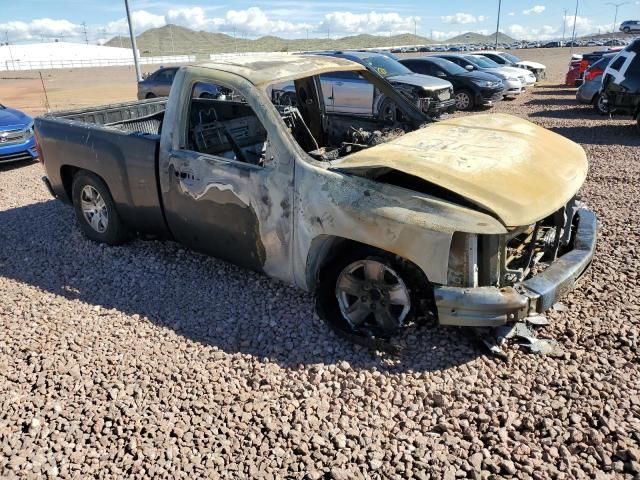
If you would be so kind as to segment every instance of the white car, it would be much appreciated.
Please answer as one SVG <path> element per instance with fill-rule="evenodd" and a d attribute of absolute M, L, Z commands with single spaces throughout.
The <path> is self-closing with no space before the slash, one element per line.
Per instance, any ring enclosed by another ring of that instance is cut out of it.
<path fill-rule="evenodd" d="M 535 76 L 537 81 L 543 80 L 546 76 L 546 66 L 540 63 L 521 59 L 509 53 L 498 51 L 481 51 L 473 53 L 476 54 L 482 55 L 499 64 L 505 66 L 511 66 L 519 68 L 523 68 L 532 72 Z"/>
<path fill-rule="evenodd" d="M 535 74 L 529 70 L 521 67 L 511 66 L 507 64 L 501 64 L 493 60 L 484 54 L 474 53 L 472 55 L 480 59 L 484 62 L 489 64 L 494 68 L 500 68 L 509 71 L 517 76 L 523 83 L 525 87 L 529 87 L 534 86 L 537 81 Z"/>

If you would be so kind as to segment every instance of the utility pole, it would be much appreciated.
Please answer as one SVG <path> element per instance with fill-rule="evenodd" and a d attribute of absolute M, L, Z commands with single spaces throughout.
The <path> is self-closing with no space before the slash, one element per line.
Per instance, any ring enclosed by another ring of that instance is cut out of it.
<path fill-rule="evenodd" d="M 85 40 L 85 44 L 89 45 L 88 44 L 88 38 L 87 31 L 86 22 L 83 21 L 81 25 L 82 25 L 83 29 L 84 36 Z"/>
<path fill-rule="evenodd" d="M 417 21 L 414 17 L 413 21 L 414 23 L 414 36 L 417 36 Z"/>
<path fill-rule="evenodd" d="M 171 24 L 168 25 L 169 29 L 171 42 L 172 51 L 172 55 L 175 55 L 175 47 L 173 33 Z"/>
<path fill-rule="evenodd" d="M 498 48 L 499 30 L 500 25 L 501 5 L 502 0 L 499 0 L 498 10 L 497 23 L 496 29 L 495 44 L 495 49 L 497 52 Z"/>
<path fill-rule="evenodd" d="M 616 3 L 608 2 L 607 5 L 611 5 L 615 7 L 615 11 L 614 22 L 612 28 L 612 33 L 616 32 L 615 31 L 615 27 L 617 23 L 618 8 L 621 6 L 628 4 L 629 2 Z"/>
<path fill-rule="evenodd" d="M 564 47 L 565 45 L 565 38 L 566 24 L 567 10 L 565 7 L 564 11 L 563 20 L 563 26 L 562 41 L 562 45 L 560 46 Z"/>
<path fill-rule="evenodd" d="M 139 62 L 137 46 L 136 39 L 134 32 L 134 28 L 130 11 L 129 4 L 129 0 L 124 0 L 130 36 L 134 59 L 134 62 L 137 80 L 138 82 L 142 81 L 142 76 Z"/>
<path fill-rule="evenodd" d="M 10 45 L 8 31 L 5 31 L 6 43 L 6 44 L 8 48 L 11 60 L 12 65 L 12 69 L 15 70 L 15 65 L 14 58 L 12 54 L 11 46 Z"/>
<path fill-rule="evenodd" d="M 578 12 L 579 4 L 579 0 L 576 0 L 575 14 L 574 15 L 573 30 L 571 44 L 570 55 L 572 55 L 573 50 L 575 42 L 575 36 L 576 24 Z"/>

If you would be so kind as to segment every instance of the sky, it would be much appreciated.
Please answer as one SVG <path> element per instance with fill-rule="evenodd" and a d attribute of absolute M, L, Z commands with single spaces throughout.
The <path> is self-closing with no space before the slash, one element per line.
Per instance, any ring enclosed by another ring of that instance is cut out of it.
<path fill-rule="evenodd" d="M 431 0 L 384 1 L 379 0 L 321 1 L 293 0 L 237 0 L 229 1 L 179 0 L 130 0 L 136 33 L 170 23 L 193 29 L 227 33 L 249 38 L 256 38 L 263 35 L 277 35 L 285 38 L 328 37 L 334 38 L 362 33 L 385 35 L 414 32 L 438 41 L 469 31 L 487 34 L 495 31 L 498 11 L 498 0 Z M 128 33 L 123 0 L 40 0 L 14 1 L 2 0 L 0 11 L 0 42 L 19 43 L 58 40 L 102 43 L 115 35 Z M 574 0 L 503 0 L 500 30 L 517 39 L 531 39 L 548 40 L 562 37 L 564 24 L 567 36 L 571 35 L 576 4 Z M 581 0 L 576 22 L 576 35 L 612 31 L 615 9 L 604 0 Z M 627 19 L 640 19 L 640 0 L 630 0 L 619 8 L 617 22 Z"/>

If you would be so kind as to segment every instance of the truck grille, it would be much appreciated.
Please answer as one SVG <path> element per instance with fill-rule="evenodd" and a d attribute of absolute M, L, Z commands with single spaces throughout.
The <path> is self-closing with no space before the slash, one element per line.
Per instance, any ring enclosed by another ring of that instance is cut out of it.
<path fill-rule="evenodd" d="M 3 146 L 15 144 L 24 143 L 29 137 L 29 130 L 13 130 L 11 131 L 0 132 L 0 145 Z"/>

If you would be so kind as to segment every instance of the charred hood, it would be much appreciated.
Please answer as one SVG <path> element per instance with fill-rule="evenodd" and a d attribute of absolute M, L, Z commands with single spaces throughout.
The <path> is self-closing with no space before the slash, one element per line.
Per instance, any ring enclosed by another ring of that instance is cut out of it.
<path fill-rule="evenodd" d="M 358 175 L 369 176 L 372 171 L 397 172 L 435 186 L 435 197 L 440 192 L 450 192 L 449 200 L 476 205 L 480 209 L 490 212 L 508 226 L 530 225 L 558 210 L 574 196 L 585 181 L 588 165 L 584 150 L 574 142 L 525 120 L 507 114 L 483 114 L 441 121 L 372 148 L 357 152 L 332 163 L 332 168 Z"/>

